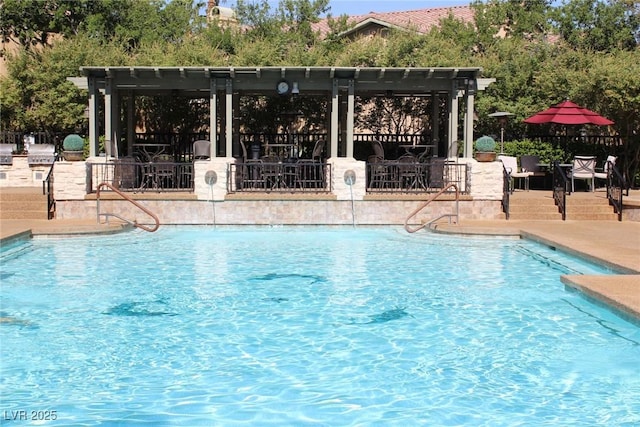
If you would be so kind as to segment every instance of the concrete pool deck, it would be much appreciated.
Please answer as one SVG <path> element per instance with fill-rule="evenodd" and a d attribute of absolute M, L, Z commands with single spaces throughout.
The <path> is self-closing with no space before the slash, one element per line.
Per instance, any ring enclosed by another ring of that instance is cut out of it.
<path fill-rule="evenodd" d="M 622 315 L 640 323 L 640 222 L 626 221 L 539 221 L 498 220 L 494 221 L 464 221 L 457 225 L 438 224 L 433 231 L 440 233 L 521 237 L 563 250 L 569 253 L 601 264 L 620 274 L 601 276 L 571 275 L 561 277 L 561 281 L 568 287 L 582 292 L 588 297 L 612 307 Z M 35 236 L 61 235 L 104 234 L 116 233 L 131 228 L 113 221 L 111 225 L 101 225 L 92 220 L 2 220 L 0 224 L 0 246 L 17 239 Z"/>

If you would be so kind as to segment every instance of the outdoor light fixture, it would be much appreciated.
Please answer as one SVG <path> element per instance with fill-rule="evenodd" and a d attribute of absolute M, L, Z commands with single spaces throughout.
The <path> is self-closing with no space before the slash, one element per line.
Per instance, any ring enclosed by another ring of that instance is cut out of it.
<path fill-rule="evenodd" d="M 299 91 L 298 82 L 293 82 L 292 85 L 291 94 L 295 95 L 299 94 Z"/>
<path fill-rule="evenodd" d="M 498 119 L 500 125 L 501 133 L 500 139 L 501 145 L 500 155 L 504 153 L 504 130 L 508 121 L 509 116 L 513 116 L 513 113 L 505 112 L 495 112 L 488 115 L 489 117 L 493 117 Z"/>
<path fill-rule="evenodd" d="M 477 90 L 477 84 L 475 79 L 469 79 L 467 82 L 467 91 L 468 95 L 475 95 Z"/>

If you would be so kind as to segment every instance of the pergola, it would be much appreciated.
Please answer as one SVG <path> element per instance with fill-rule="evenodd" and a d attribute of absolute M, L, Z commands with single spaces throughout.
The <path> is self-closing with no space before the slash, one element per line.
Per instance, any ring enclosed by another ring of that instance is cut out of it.
<path fill-rule="evenodd" d="M 92 157 L 98 153 L 100 103 L 104 102 L 104 138 L 109 141 L 120 141 L 124 138 L 130 151 L 135 139 L 135 96 L 152 96 L 170 93 L 188 97 L 209 99 L 210 116 L 209 139 L 212 144 L 212 155 L 223 151 L 227 157 L 231 157 L 234 132 L 238 133 L 238 97 L 245 94 L 290 96 L 294 93 L 298 96 L 326 94 L 328 101 L 329 157 L 339 157 L 339 135 L 346 135 L 343 157 L 353 157 L 354 137 L 354 103 L 357 95 L 430 97 L 446 99 L 446 116 L 448 120 L 446 132 L 447 155 L 457 155 L 452 152 L 457 145 L 460 126 L 464 137 L 464 157 L 472 156 L 474 98 L 477 91 L 484 89 L 495 80 L 480 78 L 482 68 L 456 68 L 308 67 L 289 66 L 283 67 L 104 67 L 88 66 L 79 68 L 85 78 L 70 78 L 78 87 L 87 89 L 89 96 L 89 133 Z M 439 102 L 434 102 L 431 116 L 434 138 L 439 134 Z M 126 121 L 127 135 L 121 135 L 120 123 Z M 120 117 L 120 101 L 125 98 L 124 117 Z M 346 106 L 346 114 L 339 114 L 341 102 Z"/>

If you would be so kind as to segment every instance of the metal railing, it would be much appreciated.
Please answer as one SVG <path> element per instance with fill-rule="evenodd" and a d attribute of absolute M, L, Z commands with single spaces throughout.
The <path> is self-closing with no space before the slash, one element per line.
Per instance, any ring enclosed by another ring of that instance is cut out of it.
<path fill-rule="evenodd" d="M 103 182 L 98 185 L 96 191 L 96 201 L 97 205 L 96 209 L 97 213 L 97 222 L 100 223 L 100 217 L 103 216 L 108 219 L 110 217 L 114 217 L 126 222 L 134 226 L 149 232 L 154 232 L 160 227 L 160 220 L 154 213 L 119 190 L 108 182 Z M 152 227 L 137 223 L 137 221 L 131 221 L 115 213 L 101 213 L 100 204 L 101 189 L 104 187 L 108 188 L 117 194 L 127 201 L 135 206 L 149 216 L 154 220 L 154 226 Z"/>
<path fill-rule="evenodd" d="M 367 163 L 366 167 L 367 177 L 367 192 L 372 193 L 430 193 L 437 192 L 455 183 L 458 191 L 464 194 L 470 194 L 470 170 L 467 164 L 452 163 L 443 159 L 433 159 L 429 161 L 408 163 L 395 160 L 379 160 Z"/>
<path fill-rule="evenodd" d="M 176 192 L 193 191 L 194 187 L 193 178 L 194 172 L 192 163 L 160 162 L 140 162 L 120 159 L 112 162 L 102 163 L 87 163 L 87 193 L 97 193 L 97 184 L 105 182 L 124 192 L 143 192 L 147 191 L 166 192 Z"/>
<path fill-rule="evenodd" d="M 553 161 L 553 183 L 552 185 L 554 202 L 562 216 L 562 221 L 566 220 L 566 200 L 567 188 L 569 184 L 569 181 L 564 171 L 560 165 L 559 161 Z"/>
<path fill-rule="evenodd" d="M 607 185 L 606 190 L 609 203 L 614 208 L 614 212 L 618 214 L 618 221 L 622 221 L 623 201 L 623 193 L 625 188 L 628 190 L 625 179 L 614 163 L 608 161 L 607 174 Z"/>
<path fill-rule="evenodd" d="M 231 193 L 258 192 L 304 192 L 327 193 L 332 192 L 331 181 L 331 165 L 326 162 L 307 160 L 272 162 L 260 160 L 247 160 L 249 161 L 232 163 L 228 165 L 227 191 Z"/>
<path fill-rule="evenodd" d="M 458 224 L 459 216 L 459 190 L 456 184 L 449 184 L 436 193 L 412 212 L 406 219 L 404 225 L 405 230 L 410 233 L 414 233 L 424 228 L 429 226 L 441 218 L 448 217 L 451 224 L 451 218 L 455 218 L 454 223 Z M 441 195 L 449 192 L 450 187 L 455 190 L 455 212 L 452 214 L 443 214 L 433 219 L 414 228 L 411 228 L 408 223 L 415 216 L 422 210 Z"/>
<path fill-rule="evenodd" d="M 502 207 L 505 214 L 507 221 L 510 216 L 510 209 L 511 179 L 510 175 L 506 168 L 503 167 L 503 188 Z"/>
<path fill-rule="evenodd" d="M 54 167 L 55 163 L 58 159 L 58 155 L 56 154 L 47 174 L 47 175 L 43 181 L 43 195 L 47 195 L 47 212 L 49 221 L 55 217 L 56 201 L 54 195 L 54 190 L 53 186 L 54 182 Z"/>

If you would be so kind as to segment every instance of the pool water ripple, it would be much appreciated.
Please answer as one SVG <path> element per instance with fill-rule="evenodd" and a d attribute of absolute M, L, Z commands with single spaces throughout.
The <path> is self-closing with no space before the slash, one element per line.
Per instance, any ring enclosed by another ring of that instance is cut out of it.
<path fill-rule="evenodd" d="M 65 425 L 129 423 L 172 425 L 489 425 L 618 425 L 640 423 L 639 328 L 572 292 L 566 292 L 559 280 L 558 264 L 583 274 L 603 274 L 607 271 L 532 243 L 502 239 L 460 239 L 428 235 L 412 237 L 393 229 L 331 229 L 223 230 L 166 228 L 154 235 L 140 234 L 104 238 L 104 245 L 94 239 L 30 241 L 33 261 L 28 253 L 2 259 L 2 315 L 39 325 L 37 329 L 0 324 L 1 390 L 3 409 L 43 406 L 56 410 Z"/>

